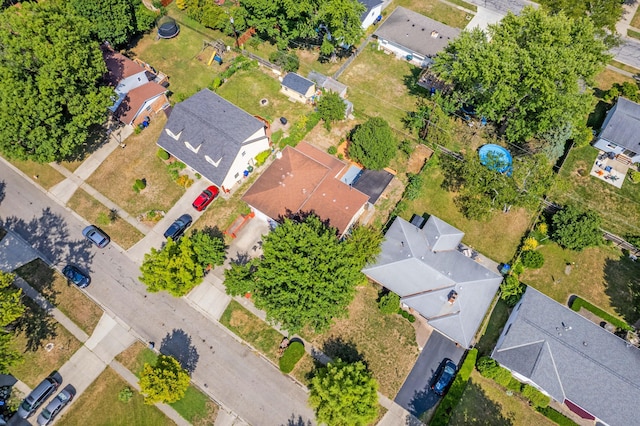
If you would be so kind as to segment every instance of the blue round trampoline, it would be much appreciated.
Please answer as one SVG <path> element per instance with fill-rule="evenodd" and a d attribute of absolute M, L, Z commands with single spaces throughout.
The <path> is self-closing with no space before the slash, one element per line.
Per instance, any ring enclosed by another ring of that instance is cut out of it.
<path fill-rule="evenodd" d="M 479 157 L 481 163 L 490 169 L 502 173 L 506 173 L 507 176 L 511 176 L 512 172 L 512 157 L 509 151 L 503 147 L 495 144 L 486 144 L 479 149 Z"/>

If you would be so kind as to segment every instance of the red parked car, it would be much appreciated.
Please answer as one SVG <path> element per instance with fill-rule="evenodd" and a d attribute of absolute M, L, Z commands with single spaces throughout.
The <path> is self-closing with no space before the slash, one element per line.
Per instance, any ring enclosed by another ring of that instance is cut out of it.
<path fill-rule="evenodd" d="M 202 211 L 216 198 L 219 193 L 219 189 L 215 186 L 210 186 L 202 192 L 196 199 L 192 204 L 194 208 L 198 211 Z"/>

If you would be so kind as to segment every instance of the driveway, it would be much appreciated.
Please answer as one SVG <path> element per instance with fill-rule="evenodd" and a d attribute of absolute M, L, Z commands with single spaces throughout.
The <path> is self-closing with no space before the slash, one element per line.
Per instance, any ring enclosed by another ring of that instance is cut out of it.
<path fill-rule="evenodd" d="M 465 350 L 437 331 L 434 330 L 417 360 L 413 368 L 396 397 L 394 401 L 415 416 L 418 417 L 423 413 L 435 406 L 439 398 L 436 394 L 431 391 L 430 386 L 433 376 L 441 362 L 444 358 L 448 358 L 459 364 Z"/>

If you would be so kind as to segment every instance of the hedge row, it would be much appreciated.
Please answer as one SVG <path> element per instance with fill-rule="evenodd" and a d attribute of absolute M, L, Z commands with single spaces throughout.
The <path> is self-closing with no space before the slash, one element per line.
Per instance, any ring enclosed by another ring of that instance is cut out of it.
<path fill-rule="evenodd" d="M 282 139 L 279 144 L 282 149 L 287 145 L 295 147 L 306 135 L 309 132 L 317 125 L 320 120 L 320 116 L 318 112 L 313 112 L 309 114 L 301 117 L 300 122 L 292 126 L 289 136 Z"/>
<path fill-rule="evenodd" d="M 523 384 L 514 378 L 509 370 L 501 366 L 493 359 L 489 357 L 482 357 L 478 362 L 477 368 L 480 374 L 485 377 L 493 380 L 498 384 L 514 392 L 521 393 L 523 397 L 530 401 L 530 404 L 536 407 L 544 408 L 548 406 L 550 402 L 550 397 L 544 394 L 534 387 L 527 384 Z"/>
<path fill-rule="evenodd" d="M 618 328 L 629 331 L 633 331 L 633 328 L 623 321 L 613 316 L 592 304 L 583 299 L 577 296 L 573 301 L 571 305 L 571 309 L 578 312 L 582 307 L 591 312 L 602 319 L 610 323 Z"/>
<path fill-rule="evenodd" d="M 430 423 L 431 426 L 444 426 L 448 425 L 451 416 L 455 408 L 459 402 L 466 388 L 470 375 L 474 368 L 478 352 L 475 348 L 468 351 L 467 355 L 454 380 L 448 392 L 438 406 Z"/>
<path fill-rule="evenodd" d="M 578 426 L 578 424 L 569 418 L 565 416 L 551 407 L 547 407 L 543 408 L 538 407 L 536 410 L 555 423 L 560 426 Z"/>

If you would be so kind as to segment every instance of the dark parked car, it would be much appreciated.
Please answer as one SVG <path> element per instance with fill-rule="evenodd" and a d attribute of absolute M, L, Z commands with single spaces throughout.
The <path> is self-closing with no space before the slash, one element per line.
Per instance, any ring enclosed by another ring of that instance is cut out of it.
<path fill-rule="evenodd" d="M 172 238 L 174 241 L 179 239 L 183 235 L 187 228 L 192 224 L 192 218 L 189 214 L 185 214 L 181 216 L 165 231 L 164 236 L 166 238 Z"/>
<path fill-rule="evenodd" d="M 44 379 L 23 401 L 20 405 L 17 412 L 18 417 L 26 419 L 34 413 L 41 404 L 45 401 L 53 394 L 60 384 L 55 378 L 50 376 Z"/>
<path fill-rule="evenodd" d="M 73 399 L 73 394 L 66 390 L 62 390 L 41 412 L 37 419 L 37 423 L 42 426 L 50 424 L 58 413 Z"/>
<path fill-rule="evenodd" d="M 80 288 L 84 288 L 88 286 L 91 280 L 89 276 L 74 265 L 68 265 L 63 268 L 62 272 L 65 277 L 71 282 Z"/>
<path fill-rule="evenodd" d="M 109 236 L 103 231 L 94 225 L 87 226 L 82 232 L 83 236 L 89 240 L 93 244 L 100 248 L 104 248 L 109 244 L 110 240 Z"/>
<path fill-rule="evenodd" d="M 195 200 L 192 205 L 197 211 L 201 211 L 205 209 L 217 196 L 220 192 L 216 186 L 210 186 L 202 192 Z"/>
<path fill-rule="evenodd" d="M 441 396 L 445 394 L 448 388 L 451 384 L 455 376 L 457 368 L 456 364 L 452 360 L 448 359 L 444 359 L 439 367 L 431 387 L 433 391 L 437 394 Z"/>

